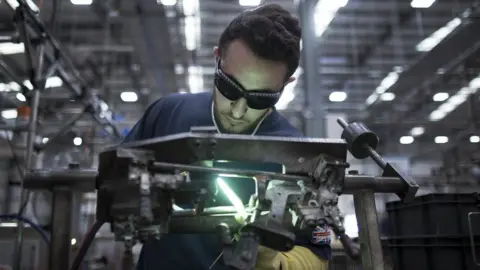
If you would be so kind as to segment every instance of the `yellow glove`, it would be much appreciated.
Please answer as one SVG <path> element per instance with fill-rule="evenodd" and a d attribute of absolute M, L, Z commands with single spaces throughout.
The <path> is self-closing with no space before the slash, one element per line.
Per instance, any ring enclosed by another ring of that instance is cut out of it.
<path fill-rule="evenodd" d="M 285 252 L 280 252 L 260 245 L 257 256 L 257 261 L 255 266 L 255 270 L 328 270 L 328 261 L 319 258 L 307 248 L 300 246 L 295 246 L 291 251 Z M 284 217 L 284 222 L 288 224 L 292 219 L 291 213 L 287 211 Z M 236 216 L 237 221 L 241 224 L 245 224 L 245 219 L 241 216 Z M 234 235 L 238 240 L 238 233 Z"/>
<path fill-rule="evenodd" d="M 276 270 L 280 269 L 281 264 L 281 260 L 282 254 L 279 252 L 275 250 L 262 246 L 260 246 L 258 251 L 256 264 L 255 267 L 256 270 Z"/>
<path fill-rule="evenodd" d="M 295 246 L 291 251 L 287 252 L 280 252 L 261 246 L 259 250 L 257 258 L 257 262 L 255 268 L 257 270 L 324 270 L 328 270 L 328 261 L 320 259 L 307 248 L 299 246 Z"/>

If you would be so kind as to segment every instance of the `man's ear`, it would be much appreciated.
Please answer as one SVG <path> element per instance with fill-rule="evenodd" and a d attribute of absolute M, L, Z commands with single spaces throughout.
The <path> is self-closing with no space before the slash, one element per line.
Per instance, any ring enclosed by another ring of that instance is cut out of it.
<path fill-rule="evenodd" d="M 285 84 L 286 85 L 295 81 L 297 79 L 295 78 L 297 77 L 293 76 L 289 78 Z"/>
<path fill-rule="evenodd" d="M 216 59 L 220 58 L 219 57 L 219 50 L 218 46 L 215 46 L 213 49 L 213 53 Z"/>

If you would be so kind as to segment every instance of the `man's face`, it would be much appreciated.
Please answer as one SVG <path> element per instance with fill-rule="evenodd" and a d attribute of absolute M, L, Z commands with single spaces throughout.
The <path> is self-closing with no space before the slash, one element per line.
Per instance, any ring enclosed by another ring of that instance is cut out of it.
<path fill-rule="evenodd" d="M 262 89 L 270 89 L 274 92 L 280 92 L 287 83 L 292 82 L 295 78 L 291 78 L 285 82 L 285 75 L 287 71 L 287 66 L 282 63 L 257 58 L 244 42 L 238 40 L 232 42 L 222 57 L 219 54 L 218 47 L 214 47 L 214 54 L 217 59 L 221 58 L 220 67 L 222 72 L 236 80 L 246 91 Z M 234 101 L 228 99 L 220 93 L 218 89 L 214 90 L 215 114 L 222 127 L 229 132 L 234 133 L 240 133 L 256 125 L 269 110 L 269 108 L 260 110 L 251 108 L 247 106 L 247 102 L 244 98 Z"/>

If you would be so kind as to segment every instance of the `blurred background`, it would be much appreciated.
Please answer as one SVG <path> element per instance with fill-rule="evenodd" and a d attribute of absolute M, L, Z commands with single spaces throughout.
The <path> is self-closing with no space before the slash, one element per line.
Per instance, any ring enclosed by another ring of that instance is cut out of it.
<path fill-rule="evenodd" d="M 154 101 L 170 93 L 192 93 L 212 91 L 214 67 L 213 49 L 226 25 L 241 11 L 266 3 L 278 3 L 301 19 L 303 27 L 302 62 L 295 74 L 298 80 L 288 86 L 276 108 L 295 126 L 311 137 L 339 138 L 342 130 L 335 120 L 340 116 L 350 122 L 362 121 L 380 137 L 379 152 L 415 179 L 421 187 L 420 194 L 454 195 L 442 200 L 461 205 L 459 194 L 470 194 L 480 189 L 480 109 L 476 108 L 480 103 L 480 18 L 479 0 L 322 0 L 318 1 L 270 0 L 28 0 L 28 4 L 58 46 L 45 46 L 46 62 L 57 67 L 58 71 L 51 74 L 40 96 L 36 141 L 35 168 L 61 168 L 76 162 L 83 168 L 96 168 L 98 161 L 97 153 L 106 146 L 118 143 Z M 20 177 L 25 157 L 25 130 L 21 128 L 29 119 L 28 94 L 33 88 L 24 45 L 18 38 L 21 27 L 17 0 L 0 0 L 0 205 L 2 213 L 16 213 L 22 204 L 20 197 Z M 101 230 L 89 254 L 89 269 L 113 269 L 121 254 L 114 245 L 107 226 Z M 94 219 L 96 193 L 78 194 L 75 210 L 76 219 L 72 246 L 72 251 Z M 33 192 L 24 214 L 48 230 L 50 222 L 51 200 L 49 192 Z M 26 227 L 24 246 L 25 269 L 37 269 L 45 254 L 40 237 Z M 0 223 L 0 263 L 7 265 L 12 261 L 14 222 Z M 394 204 L 387 204 L 397 199 L 394 195 L 377 195 L 377 208 L 383 234 L 392 229 L 391 213 L 397 211 Z M 352 198 L 344 195 L 340 203 L 349 235 L 358 236 Z M 350 159 L 351 167 L 362 173 L 375 174 L 382 173 L 371 161 Z M 469 266 L 448 269 L 471 269 L 473 257 L 462 259 Z M 432 215 L 432 223 L 437 222 L 443 210 Z M 471 252 L 466 239 L 467 247 L 460 245 L 463 254 Z M 468 203 L 475 209 L 475 199 Z"/>

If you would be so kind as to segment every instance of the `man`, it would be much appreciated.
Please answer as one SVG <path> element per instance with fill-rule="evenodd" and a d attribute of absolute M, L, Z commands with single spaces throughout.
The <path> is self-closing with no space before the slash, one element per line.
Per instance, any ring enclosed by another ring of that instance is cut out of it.
<path fill-rule="evenodd" d="M 213 53 L 216 64 L 213 93 L 179 94 L 167 96 L 152 104 L 141 119 L 126 137 L 125 142 L 152 138 L 189 131 L 193 126 L 216 126 L 218 133 L 229 133 L 255 135 L 301 137 L 301 133 L 276 111 L 274 106 L 279 99 L 285 86 L 296 79 L 292 75 L 299 65 L 301 29 L 298 20 L 278 5 L 272 4 L 243 12 L 230 23 L 221 35 L 218 46 L 214 48 Z M 161 240 L 146 242 L 139 257 L 138 270 L 188 270 L 227 269 L 218 258 L 222 249 L 216 235 L 166 235 Z M 329 232 L 318 228 L 303 235 L 297 235 L 297 245 L 291 252 L 281 253 L 262 247 L 257 259 L 256 269 L 292 269 L 296 270 L 309 269 L 326 269 L 330 255 Z"/>

